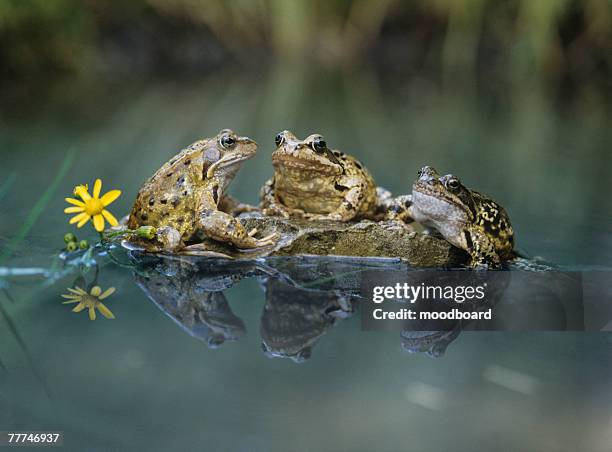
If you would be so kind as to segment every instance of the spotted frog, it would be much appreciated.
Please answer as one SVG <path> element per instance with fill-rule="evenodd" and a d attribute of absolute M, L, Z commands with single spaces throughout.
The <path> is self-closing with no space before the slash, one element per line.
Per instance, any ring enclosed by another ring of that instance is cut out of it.
<path fill-rule="evenodd" d="M 505 261 L 513 259 L 516 255 L 513 250 L 514 245 L 513 232 L 510 220 L 505 210 L 496 202 L 484 195 L 465 187 L 455 175 L 440 176 L 433 167 L 426 166 L 419 171 L 417 181 L 413 184 L 411 203 L 407 210 L 408 215 L 416 221 L 434 228 L 441 233 L 444 238 L 454 245 L 465 250 L 471 255 L 471 267 L 498 267 Z"/>
<path fill-rule="evenodd" d="M 224 129 L 215 137 L 197 141 L 181 151 L 157 171 L 140 189 L 128 220 L 128 227 L 132 229 L 145 225 L 153 226 L 158 229 L 156 238 L 150 248 L 154 251 L 178 251 L 198 241 L 200 232 L 217 241 L 228 242 L 239 248 L 248 249 L 271 245 L 276 240 L 273 235 L 258 239 L 254 238 L 255 230 L 248 232 L 229 212 L 221 210 L 225 205 L 232 205 L 225 200 L 224 192 L 239 169 L 242 162 L 254 156 L 257 150 L 257 144 L 249 138 L 237 136 L 232 130 Z"/>
<path fill-rule="evenodd" d="M 364 166 L 353 157 L 337 150 L 330 149 L 322 135 L 313 134 L 300 141 L 292 132 L 284 131 L 275 136 L 276 149 L 271 156 L 275 172 L 273 177 L 264 186 L 261 191 L 261 206 L 264 214 L 282 216 L 286 218 L 297 217 L 315 220 L 348 221 L 361 218 L 377 219 L 384 216 L 382 198 L 390 198 L 390 194 L 384 189 L 377 189 L 372 177 Z"/>

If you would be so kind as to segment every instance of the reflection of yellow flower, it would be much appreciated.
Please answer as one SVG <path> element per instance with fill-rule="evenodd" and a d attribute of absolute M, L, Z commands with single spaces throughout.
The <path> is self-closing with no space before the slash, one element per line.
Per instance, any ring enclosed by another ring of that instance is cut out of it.
<path fill-rule="evenodd" d="M 67 202 L 74 205 L 73 207 L 68 207 L 63 211 L 68 214 L 75 213 L 79 214 L 70 219 L 70 224 L 77 223 L 77 227 L 80 228 L 92 218 L 95 229 L 99 232 L 104 231 L 104 218 L 108 221 L 111 226 L 117 226 L 118 222 L 116 218 L 104 208 L 117 199 L 121 194 L 121 190 L 112 190 L 100 197 L 102 183 L 100 179 L 97 179 L 94 185 L 92 195 L 89 194 L 87 185 L 79 185 L 75 187 L 74 194 L 82 199 L 64 198 Z"/>
<path fill-rule="evenodd" d="M 88 307 L 90 320 L 95 320 L 96 316 L 95 309 L 97 309 L 102 315 L 108 319 L 113 319 L 115 318 L 112 312 L 100 301 L 106 298 L 115 292 L 115 288 L 111 287 L 104 291 L 98 286 L 94 286 L 91 290 L 89 294 L 83 289 L 77 286 L 74 288 L 68 288 L 69 294 L 62 294 L 62 298 L 69 299 L 62 304 L 78 303 L 76 307 L 73 308 L 72 312 L 80 312 Z"/>

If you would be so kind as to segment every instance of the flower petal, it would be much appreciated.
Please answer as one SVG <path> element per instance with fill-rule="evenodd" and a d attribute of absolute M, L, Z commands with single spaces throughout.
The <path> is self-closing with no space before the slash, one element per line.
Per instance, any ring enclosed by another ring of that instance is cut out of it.
<path fill-rule="evenodd" d="M 97 303 L 97 307 L 99 311 L 105 318 L 110 319 L 114 319 L 115 317 L 113 313 L 102 303 Z"/>
<path fill-rule="evenodd" d="M 72 213 L 83 212 L 85 208 L 83 207 L 78 206 L 74 206 L 72 207 L 68 207 L 64 209 L 64 213 L 68 213 L 66 214 Z"/>
<path fill-rule="evenodd" d="M 74 191 L 75 195 L 78 195 L 82 200 L 86 202 L 90 200 L 91 196 L 89 195 L 87 185 L 81 185 L 76 187 L 75 187 Z"/>
<path fill-rule="evenodd" d="M 104 229 L 104 219 L 102 215 L 98 214 L 93 217 L 93 223 L 95 228 L 98 232 L 102 232 Z"/>
<path fill-rule="evenodd" d="M 72 224 L 77 223 L 83 220 L 84 218 L 88 220 L 89 216 L 87 213 L 83 212 L 73 217 L 69 220 L 69 224 Z"/>
<path fill-rule="evenodd" d="M 65 201 L 76 206 L 83 207 L 85 206 L 85 203 L 79 200 L 71 198 L 65 198 Z"/>
<path fill-rule="evenodd" d="M 104 206 L 107 206 L 117 199 L 120 196 L 122 192 L 119 190 L 111 190 L 103 195 L 100 199 L 100 200 Z"/>
<path fill-rule="evenodd" d="M 69 304 L 76 303 L 80 302 L 80 298 L 78 299 L 74 299 L 67 301 L 62 302 L 62 304 Z"/>
<path fill-rule="evenodd" d="M 80 228 L 89 221 L 91 217 L 88 215 L 80 221 L 77 225 L 78 228 Z"/>
<path fill-rule="evenodd" d="M 70 292 L 75 293 L 73 294 L 84 295 L 88 293 L 85 290 L 78 286 L 73 287 L 75 288 L 68 288 L 67 290 Z"/>
<path fill-rule="evenodd" d="M 107 221 L 108 221 L 111 226 L 117 226 L 118 224 L 118 222 L 116 218 L 107 210 L 104 210 L 103 209 L 102 214 Z"/>
<path fill-rule="evenodd" d="M 92 321 L 96 319 L 96 315 L 94 306 L 92 304 L 89 308 L 89 317 Z"/>
<path fill-rule="evenodd" d="M 85 308 L 85 304 L 82 302 L 80 303 L 72 309 L 72 312 L 80 312 Z"/>
<path fill-rule="evenodd" d="M 96 199 L 100 197 L 101 187 L 102 189 L 102 183 L 101 179 L 96 179 L 96 181 L 95 181 L 92 194 L 93 198 L 97 198 Z"/>
<path fill-rule="evenodd" d="M 70 299 L 80 299 L 81 297 L 81 295 L 79 294 L 61 294 L 62 299 L 63 298 Z"/>
<path fill-rule="evenodd" d="M 114 293 L 116 289 L 114 287 L 110 287 L 100 295 L 98 297 L 99 300 L 102 300 L 106 298 Z"/>
<path fill-rule="evenodd" d="M 101 294 L 102 291 L 100 287 L 99 286 L 95 286 L 91 289 L 90 293 L 92 296 L 97 297 Z"/>

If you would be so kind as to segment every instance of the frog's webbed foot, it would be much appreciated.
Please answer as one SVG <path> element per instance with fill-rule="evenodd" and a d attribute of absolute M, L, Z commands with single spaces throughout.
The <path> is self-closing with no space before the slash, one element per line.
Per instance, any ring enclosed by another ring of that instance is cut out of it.
<path fill-rule="evenodd" d="M 224 212 L 216 211 L 205 211 L 200 218 L 200 227 L 208 237 L 214 240 L 229 243 L 240 249 L 252 249 L 271 245 L 275 243 L 275 234 L 267 236 L 261 239 L 257 239 L 252 236 L 256 231 L 247 231 L 241 223 L 232 216 Z"/>
<path fill-rule="evenodd" d="M 258 243 L 257 247 L 261 247 L 268 246 L 276 244 L 276 243 L 280 237 L 281 236 L 277 233 L 272 233 L 260 239 L 256 239 Z M 254 238 L 255 234 L 258 232 L 257 228 L 253 228 L 248 232 L 248 236 Z"/>
<path fill-rule="evenodd" d="M 349 221 L 353 217 L 344 218 L 343 215 L 337 212 L 333 212 L 328 214 L 323 214 L 305 213 L 301 214 L 302 218 L 312 221 L 339 221 L 337 222 L 345 221 Z"/>

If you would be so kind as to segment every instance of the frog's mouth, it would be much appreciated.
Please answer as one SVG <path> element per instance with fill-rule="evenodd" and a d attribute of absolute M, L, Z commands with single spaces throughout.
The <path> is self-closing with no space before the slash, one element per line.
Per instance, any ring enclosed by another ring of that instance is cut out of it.
<path fill-rule="evenodd" d="M 299 170 L 307 172 L 308 171 L 315 172 L 324 175 L 339 175 L 342 171 L 336 164 L 326 164 L 314 159 L 308 159 L 301 157 L 301 158 L 289 155 L 273 156 L 273 165 L 287 168 Z"/>
<path fill-rule="evenodd" d="M 444 202 L 453 205 L 457 205 L 458 203 L 456 199 L 451 195 L 444 190 L 439 187 L 435 184 L 430 183 L 416 182 L 413 186 L 413 192 L 416 194 L 422 195 L 428 198 L 430 198 L 429 201 L 434 202 Z M 417 195 L 413 195 L 413 201 L 414 203 L 414 198 L 419 199 L 423 198 Z"/>
<path fill-rule="evenodd" d="M 206 172 L 206 176 L 209 180 L 213 176 L 216 170 L 237 164 L 252 157 L 252 154 L 237 154 L 230 154 L 225 156 L 216 162 L 211 165 Z"/>

